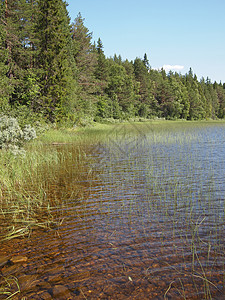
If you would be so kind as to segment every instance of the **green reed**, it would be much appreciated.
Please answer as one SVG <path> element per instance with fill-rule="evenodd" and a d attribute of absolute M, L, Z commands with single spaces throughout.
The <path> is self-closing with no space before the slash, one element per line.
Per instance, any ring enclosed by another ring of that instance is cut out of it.
<path fill-rule="evenodd" d="M 73 131 L 62 131 L 51 130 L 41 138 L 26 146 L 26 156 L 15 156 L 10 153 L 2 151 L 0 153 L 0 222 L 5 225 L 1 225 L 1 239 L 10 239 L 18 236 L 29 235 L 32 229 L 36 227 L 42 228 L 56 226 L 60 221 L 59 217 L 63 207 L 69 199 L 73 198 L 78 199 L 78 194 L 82 193 L 82 189 L 78 183 L 82 175 L 81 172 L 88 166 L 85 164 L 86 158 L 86 154 L 75 132 Z"/>

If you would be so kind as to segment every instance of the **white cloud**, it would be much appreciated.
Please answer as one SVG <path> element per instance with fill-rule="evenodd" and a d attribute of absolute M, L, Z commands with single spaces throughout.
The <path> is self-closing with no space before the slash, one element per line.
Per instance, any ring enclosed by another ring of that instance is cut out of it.
<path fill-rule="evenodd" d="M 184 66 L 178 65 L 163 65 L 163 69 L 166 71 L 172 70 L 179 71 L 183 70 L 184 68 Z"/>

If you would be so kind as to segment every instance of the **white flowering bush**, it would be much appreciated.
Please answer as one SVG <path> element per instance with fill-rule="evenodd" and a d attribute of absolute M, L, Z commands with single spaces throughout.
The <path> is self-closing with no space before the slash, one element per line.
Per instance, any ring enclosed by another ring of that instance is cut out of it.
<path fill-rule="evenodd" d="M 29 141 L 36 138 L 37 137 L 36 134 L 36 130 L 32 127 L 30 126 L 32 125 L 25 125 L 24 129 L 23 130 L 23 137 L 24 141 Z"/>
<path fill-rule="evenodd" d="M 0 116 L 0 149 L 4 149 L 9 150 L 14 154 L 17 154 L 24 151 L 24 150 L 20 148 L 23 146 L 25 142 L 29 141 L 36 138 L 36 132 L 34 128 L 29 125 L 25 125 L 25 127 L 21 128 L 16 118 L 14 118 L 3 115 L 4 116 Z"/>

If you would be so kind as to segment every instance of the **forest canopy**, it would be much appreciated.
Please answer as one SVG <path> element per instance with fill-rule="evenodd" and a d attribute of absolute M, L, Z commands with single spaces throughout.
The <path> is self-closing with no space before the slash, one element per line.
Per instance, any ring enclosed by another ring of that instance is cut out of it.
<path fill-rule="evenodd" d="M 213 82 L 208 78 L 198 80 L 191 68 L 185 76 L 171 71 L 167 74 L 164 69 L 158 70 L 151 69 L 151 62 L 143 52 L 143 58 L 137 57 L 132 62 L 115 53 L 114 57 L 105 57 L 103 43 L 100 38 L 96 41 L 92 41 L 92 34 L 85 25 L 85 20 L 80 13 L 72 23 L 69 17 L 66 1 L 60 0 L 0 0 L 0 112 L 6 113 L 13 107 L 24 107 L 43 116 L 51 122 L 55 122 L 65 119 L 74 121 L 80 118 L 88 117 L 96 121 L 109 118 L 126 120 L 137 117 L 144 118 L 152 118 L 157 117 L 169 119 L 177 119 L 196 120 L 210 118 L 225 118 L 225 84 Z"/>

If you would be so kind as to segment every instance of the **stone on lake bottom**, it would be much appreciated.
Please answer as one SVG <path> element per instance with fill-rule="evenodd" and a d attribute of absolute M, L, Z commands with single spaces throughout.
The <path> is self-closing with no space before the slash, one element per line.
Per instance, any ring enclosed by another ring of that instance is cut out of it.
<path fill-rule="evenodd" d="M 15 256 L 11 258 L 10 261 L 10 262 L 15 263 L 20 263 L 25 262 L 29 259 L 27 257 L 23 256 Z"/>
<path fill-rule="evenodd" d="M 53 288 L 53 297 L 54 299 L 63 300 L 67 300 L 72 299 L 71 294 L 68 288 L 62 285 L 55 285 Z"/>

